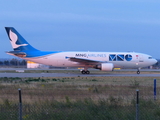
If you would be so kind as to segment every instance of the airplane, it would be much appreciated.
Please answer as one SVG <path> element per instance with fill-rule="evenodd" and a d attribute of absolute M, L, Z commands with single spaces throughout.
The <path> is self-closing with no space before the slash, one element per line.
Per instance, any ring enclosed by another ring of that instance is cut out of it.
<path fill-rule="evenodd" d="M 77 67 L 85 68 L 80 72 L 83 74 L 90 74 L 89 68 L 93 68 L 98 69 L 102 71 L 113 71 L 114 68 L 132 68 L 137 69 L 137 74 L 140 74 L 140 70 L 141 68 L 150 66 L 158 62 L 157 61 L 157 60 L 146 54 L 134 52 L 100 52 L 80 51 L 42 51 L 37 49 L 33 47 L 17 32 L 15 28 L 11 27 L 5 27 L 7 33 L 10 41 L 13 48 L 13 51 L 9 51 L 6 53 L 24 59 L 26 59 L 25 60 L 34 62 L 51 66 L 60 67 Z"/>

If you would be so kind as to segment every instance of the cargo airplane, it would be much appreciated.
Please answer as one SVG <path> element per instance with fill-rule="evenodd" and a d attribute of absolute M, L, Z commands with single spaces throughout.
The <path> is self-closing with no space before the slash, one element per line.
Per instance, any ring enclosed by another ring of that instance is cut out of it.
<path fill-rule="evenodd" d="M 104 71 L 111 71 L 115 68 L 132 68 L 137 69 L 137 74 L 140 74 L 140 70 L 141 68 L 150 66 L 156 63 L 157 61 L 158 60 L 152 58 L 152 56 L 146 54 L 134 52 L 104 52 L 76 51 L 42 51 L 38 50 L 30 45 L 13 27 L 5 27 L 7 33 L 10 41 L 13 48 L 13 51 L 8 51 L 7 54 L 8 54 L 19 57 L 28 61 L 30 61 L 42 64 L 49 65 L 57 67 L 81 67 L 85 68 L 80 72 L 83 74 L 90 74 L 90 72 L 87 68 L 93 68 L 98 69 Z"/>

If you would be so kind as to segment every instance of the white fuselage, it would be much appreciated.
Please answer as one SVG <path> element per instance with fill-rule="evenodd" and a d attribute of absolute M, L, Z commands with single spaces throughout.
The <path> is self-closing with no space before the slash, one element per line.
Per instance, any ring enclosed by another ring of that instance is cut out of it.
<path fill-rule="evenodd" d="M 35 62 L 47 65 L 51 65 L 57 67 L 84 67 L 88 66 L 89 67 L 93 67 L 91 66 L 86 64 L 82 64 L 78 62 L 74 62 L 69 60 L 68 58 L 73 57 L 77 58 L 90 60 L 101 61 L 108 63 L 111 63 L 115 66 L 113 67 L 126 68 L 140 68 L 150 66 L 158 62 L 149 55 L 140 53 L 132 52 L 60 52 L 58 53 L 51 54 L 44 56 L 38 57 L 22 58 L 24 59 Z"/>

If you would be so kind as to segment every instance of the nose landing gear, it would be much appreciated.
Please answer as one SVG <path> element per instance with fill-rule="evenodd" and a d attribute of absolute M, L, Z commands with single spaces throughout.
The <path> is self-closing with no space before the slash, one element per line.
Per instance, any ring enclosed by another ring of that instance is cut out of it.
<path fill-rule="evenodd" d="M 138 69 L 137 74 L 140 74 L 140 71 Z"/>
<path fill-rule="evenodd" d="M 138 74 L 140 74 L 140 68 L 138 68 L 137 73 Z"/>

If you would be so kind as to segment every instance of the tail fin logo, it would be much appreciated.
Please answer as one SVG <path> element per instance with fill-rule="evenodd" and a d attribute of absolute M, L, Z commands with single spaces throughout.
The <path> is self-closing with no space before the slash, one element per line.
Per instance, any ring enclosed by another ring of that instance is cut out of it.
<path fill-rule="evenodd" d="M 15 33 L 10 30 L 9 33 L 10 41 L 12 45 L 12 46 L 14 49 L 19 47 L 22 46 L 27 46 L 29 44 L 23 44 L 17 45 L 16 43 L 18 39 L 18 37 Z"/>

